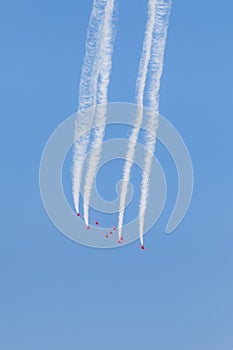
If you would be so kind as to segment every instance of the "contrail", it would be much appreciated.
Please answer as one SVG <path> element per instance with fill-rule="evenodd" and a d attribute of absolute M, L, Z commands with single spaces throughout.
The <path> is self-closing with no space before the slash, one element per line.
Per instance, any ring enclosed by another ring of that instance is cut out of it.
<path fill-rule="evenodd" d="M 116 26 L 114 22 L 117 19 L 114 17 L 115 11 L 114 0 L 108 0 L 106 8 L 103 29 L 103 36 L 100 50 L 101 52 L 101 58 L 97 91 L 97 103 L 103 105 L 96 108 L 95 120 L 94 138 L 91 147 L 91 153 L 88 162 L 87 174 L 84 187 L 84 219 L 85 223 L 88 227 L 89 221 L 89 205 L 91 193 L 101 155 L 106 123 L 106 105 L 108 101 L 108 89 L 112 65 L 112 57 Z"/>
<path fill-rule="evenodd" d="M 138 106 L 138 110 L 136 119 L 135 126 L 130 136 L 128 149 L 126 155 L 126 160 L 123 175 L 123 182 L 120 197 L 120 205 L 118 221 L 118 235 L 121 239 L 128 184 L 135 153 L 135 149 L 143 119 L 143 108 L 146 83 L 148 84 L 147 101 L 148 99 L 148 108 L 154 112 L 150 114 L 148 124 L 149 130 L 156 132 L 158 120 L 159 95 L 160 82 L 163 66 L 163 61 L 171 3 L 170 0 L 149 0 L 148 5 L 148 15 L 142 53 L 136 87 L 136 101 Z M 147 153 L 144 165 L 144 175 L 142 180 L 140 204 L 139 207 L 139 231 L 140 241 L 143 247 L 143 234 L 145 214 L 148 190 L 148 183 L 151 167 L 151 161 L 155 146 L 155 139 L 148 134 L 146 135 L 146 145 Z"/>
<path fill-rule="evenodd" d="M 156 14 L 151 53 L 150 72 L 148 82 L 148 88 L 147 93 L 149 116 L 148 114 L 147 130 L 152 131 L 151 135 L 148 131 L 146 137 L 146 155 L 144 165 L 144 176 L 142 177 L 141 192 L 141 197 L 139 207 L 139 231 L 140 241 L 143 247 L 143 237 L 145 216 L 149 186 L 149 180 L 151 169 L 151 165 L 156 143 L 156 137 L 152 136 L 157 131 L 159 111 L 159 96 L 160 84 L 163 68 L 164 56 L 167 34 L 171 4 L 171 0 L 157 0 L 156 9 Z"/>
<path fill-rule="evenodd" d="M 89 24 L 87 31 L 86 46 L 86 50 L 82 69 L 79 89 L 79 93 L 78 116 L 75 127 L 75 139 L 83 134 L 84 130 L 89 129 L 92 125 L 94 110 L 93 110 L 92 115 L 83 113 L 86 110 L 90 107 L 95 106 L 97 102 L 97 89 L 99 78 L 101 59 L 101 50 L 104 32 L 104 26 L 106 10 L 108 5 L 108 0 L 94 0 L 92 12 L 90 17 Z M 90 135 L 84 135 L 77 141 L 74 144 L 73 164 L 72 171 L 72 191 L 75 208 L 77 213 L 79 213 L 79 195 L 81 184 L 83 162 L 86 156 Z"/>
<path fill-rule="evenodd" d="M 118 223 L 118 235 L 120 240 L 122 233 L 122 229 L 125 209 L 126 199 L 128 188 L 128 183 L 130 178 L 130 174 L 133 163 L 135 153 L 135 149 L 139 133 L 143 118 L 143 109 L 144 91 L 146 83 L 148 68 L 151 56 L 151 52 L 153 37 L 153 33 L 155 24 L 156 10 L 156 0 L 149 0 L 148 5 L 148 17 L 146 27 L 145 35 L 143 45 L 142 54 L 140 62 L 138 75 L 136 85 L 136 101 L 139 108 L 137 114 L 136 119 L 135 126 L 129 138 L 129 143 L 126 155 L 126 159 L 124 168 L 123 173 L 123 180 L 122 187 L 120 195 L 120 201 Z"/>

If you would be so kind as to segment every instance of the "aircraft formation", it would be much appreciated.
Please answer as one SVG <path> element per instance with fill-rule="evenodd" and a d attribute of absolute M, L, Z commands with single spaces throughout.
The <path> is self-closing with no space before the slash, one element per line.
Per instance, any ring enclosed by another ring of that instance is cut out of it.
<path fill-rule="evenodd" d="M 106 233 L 105 238 L 109 238 L 109 237 L 113 236 L 113 231 L 117 231 L 117 227 L 116 226 L 112 226 L 114 227 L 111 227 L 109 231 Z M 121 236 L 119 240 L 117 240 L 118 245 L 119 244 L 123 244 L 124 242 L 124 238 L 122 237 Z M 99 226 L 100 225 L 98 220 L 96 220 L 95 223 L 96 226 Z M 78 212 L 77 214 L 76 212 L 77 217 L 81 218 L 81 214 Z M 144 244 L 139 247 L 143 250 L 145 250 Z M 90 226 L 87 226 L 86 229 L 89 230 L 90 230 Z"/>

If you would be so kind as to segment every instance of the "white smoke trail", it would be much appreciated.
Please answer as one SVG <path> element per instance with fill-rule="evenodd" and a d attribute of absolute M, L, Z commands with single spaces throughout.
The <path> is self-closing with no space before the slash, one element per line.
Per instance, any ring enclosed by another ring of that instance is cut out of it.
<path fill-rule="evenodd" d="M 88 108 L 97 104 L 97 89 L 101 60 L 101 49 L 104 30 L 104 23 L 106 7 L 108 0 L 94 0 L 93 7 L 88 26 L 86 42 L 86 50 L 81 75 L 79 91 L 79 99 L 78 116 L 75 127 L 75 139 L 80 135 L 82 135 L 84 130 L 91 125 L 92 120 L 94 116 L 93 115 L 82 113 Z M 75 142 L 74 149 L 72 175 L 72 191 L 75 208 L 77 213 L 79 213 L 79 194 L 81 185 L 82 173 L 82 167 L 84 159 L 85 159 L 89 142 L 89 135 L 85 135 Z"/>
<path fill-rule="evenodd" d="M 147 95 L 149 112 L 147 126 L 148 130 L 156 135 L 157 125 L 158 127 L 159 105 L 159 96 L 160 84 L 163 68 L 164 56 L 167 34 L 171 4 L 171 0 L 157 0 L 156 9 L 155 25 L 154 29 L 152 46 L 151 55 L 150 70 Z M 145 216 L 149 186 L 149 180 L 151 169 L 151 165 L 156 143 L 156 137 L 154 137 L 148 131 L 146 137 L 146 155 L 144 165 L 144 175 L 142 179 L 141 190 L 141 196 L 139 208 L 139 234 L 141 243 L 143 246 L 143 237 Z"/>
<path fill-rule="evenodd" d="M 102 104 L 97 110 L 95 116 L 95 122 L 94 137 L 93 141 L 91 145 L 91 154 L 88 162 L 88 166 L 87 175 L 85 180 L 84 191 L 84 220 L 87 227 L 89 223 L 89 203 L 92 189 L 101 155 L 103 138 L 104 138 L 106 119 L 106 106 L 108 99 L 108 87 L 110 79 L 111 70 L 112 66 L 112 60 L 113 46 L 115 35 L 116 26 L 114 24 L 115 19 L 114 16 L 115 10 L 114 4 L 114 0 L 108 0 L 106 8 L 104 21 L 103 28 L 103 35 L 101 47 L 100 49 L 101 53 L 101 61 L 99 73 L 99 77 L 97 91 L 97 103 Z"/>
<path fill-rule="evenodd" d="M 155 23 L 156 7 L 156 0 L 149 0 L 148 5 L 148 16 L 142 52 L 136 86 L 136 101 L 138 106 L 139 106 L 136 119 L 135 126 L 130 136 L 129 141 L 128 149 L 126 155 L 126 159 L 124 168 L 123 173 L 123 180 L 122 187 L 120 195 L 120 201 L 118 223 L 118 235 L 120 240 L 122 234 L 122 226 L 123 224 L 126 199 L 128 188 L 128 183 L 130 178 L 130 174 L 132 166 L 135 153 L 135 148 L 143 118 L 143 109 L 144 91 L 146 83 L 147 76 L 149 63 L 150 61 L 154 27 Z"/>
<path fill-rule="evenodd" d="M 157 127 L 158 119 L 159 94 L 160 82 L 163 66 L 163 62 L 166 39 L 170 9 L 170 0 L 149 0 L 148 5 L 148 16 L 142 54 L 136 87 L 136 101 L 139 108 L 138 109 L 135 126 L 130 136 L 125 165 L 123 173 L 123 183 L 120 198 L 120 205 L 118 223 L 118 233 L 119 239 L 121 238 L 127 192 L 129 179 L 135 153 L 135 148 L 143 118 L 143 109 L 144 93 L 146 85 L 146 81 L 148 78 L 148 108 L 154 112 L 149 117 L 148 126 L 151 131 L 156 131 Z M 155 146 L 155 139 L 148 134 L 146 140 L 147 153 L 144 165 L 144 175 L 142 180 L 140 206 L 139 207 L 139 231 L 140 241 L 143 246 L 143 233 L 148 190 L 148 183 L 151 167 L 151 161 Z"/>

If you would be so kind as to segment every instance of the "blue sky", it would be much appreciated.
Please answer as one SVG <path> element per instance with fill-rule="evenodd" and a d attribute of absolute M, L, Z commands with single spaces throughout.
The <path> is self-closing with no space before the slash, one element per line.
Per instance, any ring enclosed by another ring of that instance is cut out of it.
<path fill-rule="evenodd" d="M 104 251 L 85 247 L 74 243 L 59 233 L 49 220 L 42 205 L 38 183 L 38 170 L 42 150 L 51 132 L 67 117 L 76 111 L 79 78 L 84 52 L 85 35 L 92 4 L 92 0 L 78 1 L 1 1 L 1 119 L 2 125 L 1 148 L 2 152 L 1 183 L 1 248 L 0 261 L 1 277 L 0 348 L 7 350 L 68 349 L 112 349 L 209 350 L 233 350 L 233 257 L 232 252 L 233 236 L 231 219 L 233 206 L 232 167 L 232 74 L 233 51 L 232 42 L 232 15 L 233 5 L 230 0 L 216 1 L 174 1 L 172 10 L 161 90 L 161 113 L 175 125 L 182 135 L 190 151 L 195 171 L 195 188 L 189 212 L 177 230 L 170 237 L 163 234 L 176 194 L 176 174 L 173 164 L 162 148 L 158 148 L 158 156 L 165 169 L 169 192 L 164 212 L 158 223 L 145 238 L 148 249 L 144 254 L 135 243 L 122 248 Z M 114 51 L 112 77 L 109 92 L 109 101 L 134 102 L 134 89 L 145 25 L 147 0 L 119 0 L 119 27 Z M 65 187 L 69 189 L 69 180 L 67 175 Z"/>

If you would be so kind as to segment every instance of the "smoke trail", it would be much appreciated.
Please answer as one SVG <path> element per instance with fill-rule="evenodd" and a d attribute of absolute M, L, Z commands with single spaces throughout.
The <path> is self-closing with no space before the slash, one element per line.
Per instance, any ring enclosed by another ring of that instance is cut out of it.
<path fill-rule="evenodd" d="M 106 119 L 106 106 L 108 98 L 108 85 L 109 85 L 112 62 L 113 45 L 115 36 L 116 27 L 114 22 L 116 18 L 114 18 L 114 0 L 108 0 L 106 8 L 104 21 L 103 28 L 103 35 L 102 44 L 100 49 L 101 53 L 101 61 L 99 73 L 99 77 L 97 91 L 97 103 L 102 104 L 102 106 L 98 107 L 98 111 L 95 115 L 95 126 L 98 125 L 100 126 L 95 127 L 94 134 L 94 138 L 91 146 L 92 150 L 88 163 L 87 176 L 85 180 L 84 193 L 84 220 L 86 225 L 88 225 L 89 217 L 89 203 L 92 189 L 95 178 L 98 165 L 100 160 L 102 148 L 101 146 L 103 141 L 105 129 Z"/>
<path fill-rule="evenodd" d="M 148 18 L 139 70 L 136 87 L 136 101 L 139 108 L 137 114 L 135 126 L 130 136 L 125 165 L 123 173 L 123 183 L 120 198 L 120 205 L 118 223 L 118 232 L 119 238 L 121 238 L 127 192 L 129 179 L 135 153 L 135 148 L 143 118 L 143 110 L 144 94 L 148 78 L 148 90 L 147 94 L 148 108 L 154 112 L 150 112 L 148 124 L 149 129 L 156 131 L 158 122 L 159 90 L 163 66 L 163 62 L 166 39 L 170 9 L 170 0 L 149 0 L 148 7 Z M 139 208 L 139 234 L 141 243 L 143 246 L 143 234 L 145 214 L 148 191 L 148 183 L 151 167 L 151 161 L 155 146 L 155 139 L 148 134 L 146 135 L 146 146 L 147 152 L 144 165 L 144 175 L 142 181 L 141 192 L 141 196 Z"/>
<path fill-rule="evenodd" d="M 94 0 L 93 7 L 88 26 L 86 42 L 86 50 L 81 75 L 79 90 L 79 97 L 78 116 L 75 127 L 75 139 L 82 135 L 86 127 L 90 127 L 94 116 L 93 115 L 82 113 L 88 108 L 96 105 L 97 99 L 97 89 L 101 59 L 101 48 L 104 29 L 104 22 L 106 5 L 109 0 Z M 80 138 L 74 144 L 73 164 L 72 173 L 72 191 L 75 208 L 77 213 L 79 212 L 79 194 L 81 185 L 82 173 L 82 165 L 85 158 L 89 141 L 89 135 L 85 135 Z"/>
<path fill-rule="evenodd" d="M 151 54 L 150 71 L 147 95 L 149 112 L 147 126 L 148 129 L 156 134 L 158 124 L 159 108 L 159 98 L 160 82 L 162 74 L 165 48 L 171 4 L 171 0 L 157 0 L 156 9 L 155 25 L 154 30 Z M 144 175 L 142 179 L 141 190 L 141 196 L 139 208 L 139 234 L 141 243 L 143 246 L 143 236 L 145 216 L 149 186 L 149 175 L 150 177 L 152 158 L 154 153 L 156 141 L 156 137 L 147 132 L 146 137 L 146 155 L 144 165 Z"/>
<path fill-rule="evenodd" d="M 136 84 L 136 101 L 138 106 L 139 106 L 136 118 L 135 127 L 130 135 L 128 149 L 126 155 L 126 159 L 124 168 L 123 173 L 123 180 L 122 187 L 120 195 L 120 202 L 118 222 L 118 235 L 120 240 L 122 233 L 122 227 L 123 223 L 127 192 L 129 179 L 135 153 L 135 148 L 139 133 L 143 118 L 143 106 L 144 92 L 148 70 L 151 54 L 151 50 L 153 38 L 153 30 L 154 30 L 156 11 L 155 13 L 156 5 L 156 0 L 149 0 L 148 5 L 148 17 L 146 26 L 146 30 L 143 45 L 142 54 L 140 62 L 139 71 Z"/>

